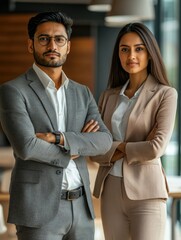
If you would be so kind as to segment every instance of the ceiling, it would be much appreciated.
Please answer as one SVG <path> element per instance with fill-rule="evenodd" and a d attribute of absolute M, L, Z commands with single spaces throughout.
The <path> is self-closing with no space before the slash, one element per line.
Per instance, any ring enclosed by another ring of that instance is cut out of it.
<path fill-rule="evenodd" d="M 31 13 L 35 12 L 52 11 L 56 10 L 61 8 L 61 11 L 72 17 L 74 19 L 74 23 L 81 25 L 104 24 L 104 19 L 105 13 L 97 12 L 90 12 L 87 7 L 89 3 L 90 5 L 91 0 L 7 0 L 0 0 L 1 3 L 0 12 L 5 13 Z"/>
<path fill-rule="evenodd" d="M 14 0 L 14 2 L 20 2 L 27 3 L 25 2 L 29 3 L 27 2 L 38 3 L 55 3 L 70 4 L 89 4 L 90 2 L 90 0 Z"/>

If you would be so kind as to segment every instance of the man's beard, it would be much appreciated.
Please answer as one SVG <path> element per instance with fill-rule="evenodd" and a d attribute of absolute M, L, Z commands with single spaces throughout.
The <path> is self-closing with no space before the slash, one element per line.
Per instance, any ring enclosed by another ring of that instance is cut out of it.
<path fill-rule="evenodd" d="M 52 59 L 48 60 L 45 59 L 39 55 L 34 51 L 33 53 L 35 62 L 39 65 L 41 66 L 48 67 L 52 67 L 54 68 L 62 66 L 65 62 L 67 58 L 67 54 L 65 54 L 60 58 L 62 59 L 56 60 L 56 59 L 52 57 Z M 53 51 L 49 51 L 45 53 L 42 55 L 46 55 L 48 53 L 56 53 Z M 57 54 L 61 55 L 58 53 L 57 53 Z"/>

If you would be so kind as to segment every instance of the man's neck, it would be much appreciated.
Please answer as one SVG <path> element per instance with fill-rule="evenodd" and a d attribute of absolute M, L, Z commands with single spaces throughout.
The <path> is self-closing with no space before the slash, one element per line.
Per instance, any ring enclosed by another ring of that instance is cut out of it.
<path fill-rule="evenodd" d="M 37 66 L 49 76 L 55 84 L 55 86 L 58 90 L 62 84 L 62 66 L 60 67 L 46 67 L 38 65 Z"/>

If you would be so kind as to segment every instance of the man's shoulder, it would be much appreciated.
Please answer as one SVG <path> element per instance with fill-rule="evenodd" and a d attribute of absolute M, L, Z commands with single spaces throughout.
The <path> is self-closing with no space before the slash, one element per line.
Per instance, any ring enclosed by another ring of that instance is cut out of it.
<path fill-rule="evenodd" d="M 69 78 L 69 83 L 70 85 L 74 85 L 76 87 L 82 87 L 80 88 L 84 87 L 83 88 L 87 86 L 85 85 L 80 83 L 75 81 L 76 80 L 73 80 Z"/>
<path fill-rule="evenodd" d="M 73 88 L 74 88 L 74 91 L 76 89 L 78 91 L 86 91 L 86 92 L 90 90 L 88 86 L 85 85 L 75 81 L 71 79 L 69 79 L 69 82 L 68 87 Z"/>
<path fill-rule="evenodd" d="M 15 78 L 7 81 L 2 84 L 1 83 L 1 88 L 4 88 L 12 86 L 13 87 L 14 86 L 21 85 L 19 84 L 23 81 L 22 80 L 24 81 L 25 77 L 23 73 L 22 75 L 18 76 Z"/>
<path fill-rule="evenodd" d="M 75 96 L 76 96 L 79 98 L 89 99 L 88 98 L 92 99 L 93 95 L 91 91 L 88 86 L 85 85 L 74 81 L 74 80 L 69 79 L 68 88 L 67 87 L 68 92 L 71 92 L 75 94 Z"/>
<path fill-rule="evenodd" d="M 2 86 L 6 85 L 4 86 L 10 85 L 15 86 L 21 84 L 19 85 L 24 84 L 25 84 L 26 81 L 25 81 L 27 78 L 27 74 L 28 74 L 32 71 L 30 68 L 29 70 L 21 74 L 13 79 L 7 81 L 2 84 L 1 86 Z"/>

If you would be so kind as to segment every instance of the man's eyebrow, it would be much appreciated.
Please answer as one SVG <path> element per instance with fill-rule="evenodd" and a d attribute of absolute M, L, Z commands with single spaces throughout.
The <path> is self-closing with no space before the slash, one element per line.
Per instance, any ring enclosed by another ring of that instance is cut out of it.
<path fill-rule="evenodd" d="M 51 35 L 47 34 L 42 33 L 42 34 L 37 35 L 39 36 L 49 36 Z"/>
<path fill-rule="evenodd" d="M 42 33 L 43 34 L 39 34 L 38 37 L 42 36 L 53 37 L 63 37 L 67 39 L 67 37 L 62 34 L 59 34 L 52 36 L 51 35 Z"/>

